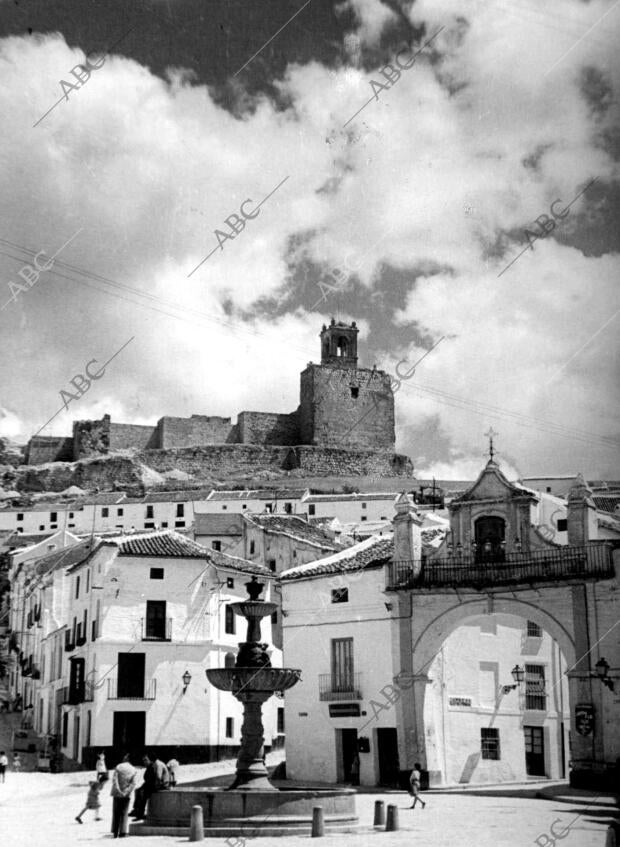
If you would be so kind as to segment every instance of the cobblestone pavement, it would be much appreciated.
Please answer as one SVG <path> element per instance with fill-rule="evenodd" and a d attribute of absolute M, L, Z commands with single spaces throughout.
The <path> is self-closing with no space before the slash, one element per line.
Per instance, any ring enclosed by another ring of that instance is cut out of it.
<path fill-rule="evenodd" d="M 573 802 L 535 798 L 540 783 L 523 786 L 465 789 L 461 791 L 424 792 L 427 808 L 410 811 L 410 798 L 404 792 L 370 793 L 359 794 L 356 800 L 361 829 L 355 833 L 325 836 L 322 840 L 324 847 L 337 847 L 346 837 L 346 847 L 396 847 L 401 845 L 430 847 L 554 847 L 554 836 L 561 847 L 605 847 L 606 827 L 618 811 L 612 800 L 607 798 L 576 797 Z M 0 846 L 5 847 L 69 847 L 110 839 L 111 799 L 107 790 L 103 795 L 102 822 L 94 822 L 93 812 L 86 812 L 81 827 L 73 818 L 83 806 L 90 773 L 50 774 L 25 772 L 17 774 L 9 772 L 5 784 L 0 784 Z M 394 833 L 374 831 L 372 826 L 374 803 L 378 798 L 399 808 L 400 830 Z M 232 762 L 201 765 L 188 765 L 181 768 L 181 782 L 210 777 L 231 771 Z M 256 847 L 288 847 L 310 841 L 308 835 L 277 839 L 272 837 L 246 839 Z M 187 842 L 187 838 L 164 836 L 134 837 L 137 847 L 166 847 Z M 207 838 L 204 843 L 226 845 L 223 838 Z M 275 763 L 282 754 L 275 753 L 270 763 Z"/>

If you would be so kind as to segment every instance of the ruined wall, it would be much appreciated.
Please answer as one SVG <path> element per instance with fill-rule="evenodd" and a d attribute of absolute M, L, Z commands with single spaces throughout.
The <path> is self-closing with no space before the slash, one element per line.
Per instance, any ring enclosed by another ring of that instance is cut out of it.
<path fill-rule="evenodd" d="M 110 452 L 125 449 L 135 448 L 136 449 L 154 449 L 160 446 L 158 426 L 122 424 L 110 423 L 109 446 Z"/>
<path fill-rule="evenodd" d="M 26 454 L 26 464 L 33 465 L 42 464 L 52 462 L 69 461 L 73 460 L 73 437 L 59 437 L 35 436 L 28 443 Z"/>
<path fill-rule="evenodd" d="M 290 449 L 288 462 L 310 476 L 360 476 L 393 477 L 398 476 L 413 477 L 414 470 L 412 462 L 407 456 L 389 451 L 377 451 L 301 446 Z"/>
<path fill-rule="evenodd" d="M 165 416 L 159 420 L 160 441 L 154 447 L 165 449 L 198 445 L 234 443 L 238 440 L 237 431 L 237 426 L 231 423 L 231 417 L 193 415 L 189 418 L 185 418 Z"/>
<path fill-rule="evenodd" d="M 239 442 L 245 444 L 282 445 L 293 445 L 301 443 L 298 424 L 298 413 L 282 414 L 244 411 L 238 414 L 238 424 Z"/>
<path fill-rule="evenodd" d="M 130 448 L 141 449 L 155 448 L 159 446 L 159 432 L 157 426 L 122 424 L 112 423 L 109 415 L 104 415 L 101 420 L 87 420 L 73 422 L 73 460 L 104 455 L 108 453 Z"/>
<path fill-rule="evenodd" d="M 101 490 L 113 490 L 115 486 L 137 486 L 142 482 L 140 467 L 129 458 L 109 456 L 72 463 L 59 463 L 43 468 L 24 465 L 16 469 L 14 485 L 18 491 L 62 491 L 71 486 L 75 485 L 86 490 L 97 488 Z"/>
<path fill-rule="evenodd" d="M 334 447 L 348 447 L 366 450 L 394 450 L 395 442 L 394 413 L 394 397 L 390 385 L 390 377 L 386 372 L 376 370 L 309 364 L 301 375 L 300 404 L 300 443 Z"/>

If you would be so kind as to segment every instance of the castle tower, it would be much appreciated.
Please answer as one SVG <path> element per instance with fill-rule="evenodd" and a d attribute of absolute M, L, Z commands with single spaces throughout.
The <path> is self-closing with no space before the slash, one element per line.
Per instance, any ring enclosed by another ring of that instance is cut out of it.
<path fill-rule="evenodd" d="M 321 333 L 321 364 L 309 363 L 301 375 L 299 419 L 301 443 L 335 448 L 394 452 L 395 444 L 394 417 L 394 401 L 390 376 L 381 370 L 358 367 L 357 343 L 358 329 L 355 323 L 336 322 L 333 317 L 329 326 L 323 325 Z"/>
<path fill-rule="evenodd" d="M 329 327 L 323 326 L 320 334 L 321 342 L 321 365 L 332 365 L 356 368 L 358 359 L 357 354 L 357 339 L 358 331 L 355 320 L 351 325 L 340 322 L 336 323 L 333 317 Z"/>

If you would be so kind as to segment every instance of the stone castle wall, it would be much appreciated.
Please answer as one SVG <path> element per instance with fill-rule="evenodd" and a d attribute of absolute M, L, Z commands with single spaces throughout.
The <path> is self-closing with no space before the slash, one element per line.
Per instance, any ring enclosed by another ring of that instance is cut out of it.
<path fill-rule="evenodd" d="M 114 452 L 125 449 L 153 449 L 159 446 L 160 439 L 158 426 L 122 424 L 111 423 L 109 433 L 109 451 Z"/>
<path fill-rule="evenodd" d="M 73 459 L 73 437 L 61 437 L 35 436 L 29 441 L 25 457 L 26 464 L 35 465 L 53 462 L 71 462 Z"/>
<path fill-rule="evenodd" d="M 243 444 L 281 445 L 285 446 L 299 444 L 300 440 L 298 417 L 298 413 L 285 414 L 254 412 L 241 412 L 238 417 L 238 441 Z"/>
<path fill-rule="evenodd" d="M 234 443 L 238 442 L 238 426 L 231 423 L 231 417 L 193 415 L 189 418 L 164 416 L 159 422 L 159 439 L 157 444 L 153 445 L 155 448 L 168 449 L 198 445 Z"/>

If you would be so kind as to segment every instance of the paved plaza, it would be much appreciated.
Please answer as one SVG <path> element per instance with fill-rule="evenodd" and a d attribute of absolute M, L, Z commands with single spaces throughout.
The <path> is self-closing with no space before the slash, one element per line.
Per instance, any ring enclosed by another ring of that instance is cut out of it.
<path fill-rule="evenodd" d="M 410 799 L 404 792 L 360 793 L 357 799 L 360 827 L 358 832 L 345 835 L 347 847 L 413 845 L 432 847 L 529 847 L 537 843 L 542 847 L 552 847 L 552 827 L 563 847 L 604 847 L 607 827 L 618 810 L 612 798 L 591 796 L 587 793 L 577 797 L 561 796 L 555 799 L 536 799 L 536 793 L 550 784 L 534 783 L 522 786 L 510 786 L 430 792 L 425 793 L 426 809 L 409 810 Z M 88 781 L 93 775 L 86 772 L 55 774 L 24 772 L 17 774 L 9 771 L 5 784 L 0 784 L 0 844 L 4 847 L 64 847 L 110 839 L 111 801 L 108 790 L 103 793 L 102 821 L 95 823 L 92 811 L 84 814 L 84 824 L 80 826 L 73 820 L 84 804 Z M 398 805 L 401 830 L 394 833 L 374 831 L 372 825 L 374 804 L 377 799 Z M 233 762 L 183 766 L 181 770 L 181 783 L 232 772 Z M 141 847 L 162 847 L 188 842 L 187 838 L 160 836 L 136 837 L 132 839 Z M 309 835 L 278 839 L 270 837 L 249 839 L 258 847 L 280 847 L 310 841 Z M 342 843 L 343 835 L 327 835 L 321 841 L 327 847 Z M 206 843 L 226 845 L 223 838 L 206 838 Z"/>

